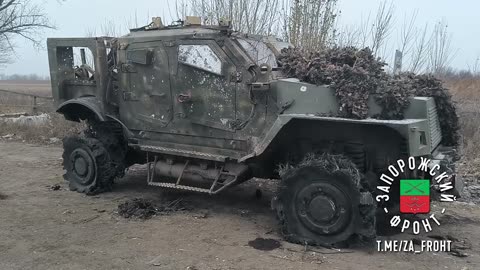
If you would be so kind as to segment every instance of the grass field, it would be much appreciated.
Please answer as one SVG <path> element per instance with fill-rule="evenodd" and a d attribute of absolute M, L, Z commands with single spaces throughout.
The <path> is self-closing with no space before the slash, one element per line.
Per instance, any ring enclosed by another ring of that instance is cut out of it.
<path fill-rule="evenodd" d="M 51 86 L 50 81 L 17 81 L 5 80 L 0 82 L 0 89 L 7 90 L 24 93 L 32 94 L 40 96 L 51 97 L 52 95 L 51 90 Z"/>
<path fill-rule="evenodd" d="M 53 104 L 52 100 L 46 98 L 51 98 L 51 87 L 49 81 L 0 81 L 0 109 L 0 114 L 19 113 L 36 113 L 49 112 L 53 110 Z M 38 96 L 36 100 L 36 111 L 33 110 L 34 98 L 29 96 L 24 96 L 6 92 L 2 92 L 1 90 L 4 90 Z"/>
<path fill-rule="evenodd" d="M 470 79 L 446 82 L 446 84 L 451 91 L 454 99 L 457 105 L 457 112 L 460 118 L 461 126 L 461 132 L 462 138 L 461 142 L 462 146 L 462 155 L 466 158 L 472 160 L 476 160 L 480 158 L 480 133 L 480 78 L 475 79 Z"/>

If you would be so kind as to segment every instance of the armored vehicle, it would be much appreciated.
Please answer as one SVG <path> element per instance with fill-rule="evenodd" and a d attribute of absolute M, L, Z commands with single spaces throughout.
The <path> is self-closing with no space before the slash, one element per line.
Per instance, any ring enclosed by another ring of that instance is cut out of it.
<path fill-rule="evenodd" d="M 280 50 L 290 45 L 273 38 L 233 32 L 227 21 L 215 26 L 200 25 L 198 18 L 189 17 L 176 25 L 164 26 L 158 17 L 150 25 L 135 29 L 123 37 L 71 38 L 48 38 L 48 48 L 53 95 L 58 112 L 71 121 L 87 121 L 89 128 L 81 135 L 64 138 L 64 167 L 71 190 L 89 194 L 110 190 L 114 179 L 123 176 L 126 168 L 134 164 L 148 164 L 147 183 L 152 186 L 215 194 L 254 177 L 281 180 L 279 191 L 272 203 L 288 239 L 295 242 L 329 245 L 345 241 L 354 235 L 374 236 L 375 217 L 371 214 L 376 208 L 372 195 L 380 174 L 393 162 L 404 157 L 428 157 L 439 162 L 448 156 L 440 153 L 442 136 L 433 98 L 413 97 L 404 119 L 393 121 L 372 119 L 358 120 L 327 116 L 340 110 L 334 91 L 327 86 L 307 84 L 284 76 L 276 60 Z M 381 108 L 372 100 L 369 107 L 370 115 L 378 114 Z"/>

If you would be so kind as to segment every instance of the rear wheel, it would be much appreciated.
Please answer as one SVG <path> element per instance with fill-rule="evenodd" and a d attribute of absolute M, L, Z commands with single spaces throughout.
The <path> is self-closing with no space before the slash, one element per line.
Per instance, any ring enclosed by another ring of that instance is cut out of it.
<path fill-rule="evenodd" d="M 78 136 L 68 136 L 63 141 L 64 146 L 63 161 L 65 172 L 64 179 L 68 181 L 70 189 L 81 193 L 85 193 L 90 195 L 111 190 L 116 171 L 114 163 L 112 163 L 110 155 L 99 140 L 92 138 L 85 138 Z"/>
<path fill-rule="evenodd" d="M 364 211 L 362 204 L 364 196 L 360 191 L 360 176 L 354 164 L 341 156 L 325 156 L 318 159 L 309 159 L 308 162 L 303 161 L 296 167 L 288 169 L 282 177 L 282 183 L 276 204 L 277 215 L 282 225 L 283 232 L 287 240 L 295 243 L 330 246 L 342 243 L 361 231 L 365 231 L 365 220 L 361 217 Z M 366 223 L 373 223 L 366 226 L 374 228 L 374 218 Z"/>

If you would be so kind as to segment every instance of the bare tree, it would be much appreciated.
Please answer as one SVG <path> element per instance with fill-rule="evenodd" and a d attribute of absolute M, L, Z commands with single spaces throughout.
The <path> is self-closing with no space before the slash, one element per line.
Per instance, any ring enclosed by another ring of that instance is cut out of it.
<path fill-rule="evenodd" d="M 225 19 L 231 20 L 233 28 L 238 31 L 251 34 L 271 35 L 275 32 L 281 20 L 278 15 L 280 11 L 280 1 L 276 0 L 260 0 L 256 1 L 244 0 L 185 0 L 181 1 L 176 1 L 175 9 L 177 18 L 182 18 L 186 15 L 193 15 L 202 17 L 204 24 L 217 24 L 220 20 Z"/>
<path fill-rule="evenodd" d="M 408 55 L 411 51 L 413 46 L 413 42 L 417 33 L 417 30 L 415 26 L 416 25 L 416 21 L 418 14 L 418 10 L 415 10 L 411 15 L 409 18 L 405 13 L 403 23 L 400 29 L 399 43 L 400 45 L 399 49 L 402 53 L 404 57 Z"/>
<path fill-rule="evenodd" d="M 11 52 L 11 50 L 7 42 L 3 40 L 0 39 L 0 66 L 9 63 L 9 59 Z"/>
<path fill-rule="evenodd" d="M 340 47 L 345 47 L 352 46 L 356 47 L 360 46 L 360 44 L 367 42 L 363 40 L 362 33 L 362 29 L 354 25 L 346 25 L 348 26 L 343 26 L 339 31 L 335 39 L 335 44 Z"/>
<path fill-rule="evenodd" d="M 178 18 L 187 15 L 194 15 L 202 17 L 205 24 L 215 24 L 222 19 L 228 19 L 232 21 L 232 25 L 234 30 L 249 34 L 270 35 L 274 35 L 280 37 L 296 46 L 308 49 L 318 49 L 326 46 L 332 42 L 335 33 L 336 9 L 337 0 L 260 0 L 256 1 L 246 0 L 184 0 L 176 2 L 175 8 Z"/>
<path fill-rule="evenodd" d="M 383 1 L 378 8 L 373 20 L 371 14 L 362 18 L 361 23 L 352 27 L 344 27 L 337 40 L 337 45 L 344 46 L 355 44 L 360 47 L 370 47 L 376 56 L 387 59 L 386 55 L 388 55 L 396 49 L 402 52 L 402 57 L 409 71 L 416 73 L 426 71 L 439 75 L 446 70 L 454 57 L 456 53 L 452 46 L 452 35 L 448 31 L 448 24 L 443 20 L 437 23 L 432 31 L 429 30 L 428 24 L 421 28 L 416 28 L 416 23 L 418 15 L 418 10 L 412 13 L 404 16 L 403 24 L 399 26 L 397 44 L 391 44 L 390 37 L 395 27 L 395 8 L 392 2 L 387 1 Z"/>
<path fill-rule="evenodd" d="M 53 26 L 48 19 L 41 6 L 41 5 L 33 3 L 31 0 L 0 0 L 0 62 L 6 62 L 14 51 L 15 46 L 14 41 L 14 37 L 20 37 L 31 41 L 34 45 L 39 46 L 42 40 L 41 35 L 42 30 L 49 28 L 53 28 Z"/>
<path fill-rule="evenodd" d="M 295 46 L 313 50 L 317 50 L 331 45 L 335 37 L 335 29 L 337 14 L 337 10 L 336 8 L 338 0 L 295 0 L 291 2 L 288 26 L 288 40 Z"/>
<path fill-rule="evenodd" d="M 121 26 L 116 23 L 115 22 L 110 20 L 106 20 L 100 27 L 100 30 L 103 36 L 117 37 L 121 35 L 122 35 L 123 30 L 122 32 Z"/>
<path fill-rule="evenodd" d="M 437 23 L 434 28 L 430 41 L 429 45 L 428 58 L 428 68 L 429 72 L 440 75 L 445 71 L 453 59 L 456 53 L 452 48 L 452 34 L 448 32 L 448 25 L 446 21 L 442 20 Z"/>
<path fill-rule="evenodd" d="M 360 25 L 358 26 L 359 38 L 359 46 L 363 48 L 367 46 L 368 46 L 370 35 L 371 27 L 370 18 L 371 14 L 369 13 L 367 17 L 364 17 L 362 14 Z"/>
<path fill-rule="evenodd" d="M 140 27 L 141 26 L 141 22 L 140 24 L 139 21 L 138 15 L 136 9 L 135 11 L 132 18 L 132 16 L 128 16 L 130 17 L 124 19 L 124 25 L 127 31 L 127 32 L 131 29 Z M 151 19 L 150 16 L 148 16 L 145 24 L 149 24 L 151 22 L 150 19 Z"/>
<path fill-rule="evenodd" d="M 468 71 L 474 75 L 474 76 L 478 76 L 480 71 L 480 55 L 479 57 L 478 55 L 473 64 L 467 64 L 468 67 Z"/>
<path fill-rule="evenodd" d="M 374 22 L 371 29 L 371 48 L 375 55 L 378 55 L 380 49 L 387 43 L 393 27 L 394 25 L 394 17 L 393 17 L 395 9 L 392 1 L 389 6 L 387 1 L 385 1 L 380 4 Z"/>
<path fill-rule="evenodd" d="M 416 32 L 417 39 L 416 37 L 415 42 L 412 48 L 412 53 L 410 57 L 410 61 L 409 70 L 410 72 L 417 73 L 423 70 L 426 64 L 428 56 L 428 50 L 430 46 L 429 44 L 430 40 L 427 38 L 428 28 L 427 23 L 422 30 L 417 30 Z"/>
<path fill-rule="evenodd" d="M 362 16 L 360 23 L 352 26 L 349 32 L 357 36 L 357 41 L 355 45 L 363 48 L 368 47 L 373 51 L 374 55 L 385 57 L 389 51 L 389 42 L 390 36 L 395 25 L 395 7 L 392 2 L 384 1 L 380 3 L 374 16 L 370 13 L 366 16 Z"/>
<path fill-rule="evenodd" d="M 116 20 L 110 19 L 106 19 L 101 23 L 99 27 L 95 26 L 91 27 L 87 27 L 85 30 L 85 35 L 88 37 L 102 36 L 107 37 L 118 37 L 123 35 L 127 33 L 132 29 L 138 28 L 141 26 L 147 25 L 151 23 L 151 19 L 147 14 L 147 17 L 142 17 L 142 22 L 145 18 L 144 22 L 139 23 L 139 19 L 136 10 L 132 15 L 123 19 L 123 25 Z"/>
<path fill-rule="evenodd" d="M 404 65 L 409 59 L 415 40 L 415 36 L 417 35 L 418 30 L 415 26 L 416 24 L 416 20 L 418 13 L 418 9 L 409 15 L 411 16 L 404 15 L 403 23 L 400 27 L 399 32 L 398 43 L 396 48 L 393 72 L 397 74 L 401 72 Z"/>

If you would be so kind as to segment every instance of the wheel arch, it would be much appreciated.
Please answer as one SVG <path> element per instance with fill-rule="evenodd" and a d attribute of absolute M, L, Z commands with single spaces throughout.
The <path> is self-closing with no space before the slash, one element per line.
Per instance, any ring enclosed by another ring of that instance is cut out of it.
<path fill-rule="evenodd" d="M 107 120 L 107 119 L 104 113 L 103 108 L 101 101 L 94 97 L 88 96 L 90 97 L 83 97 L 69 100 L 61 104 L 56 111 L 64 115 L 65 119 L 72 121 L 79 122 L 86 119 L 98 121 L 103 122 Z"/>
<path fill-rule="evenodd" d="M 400 126 L 394 126 L 381 122 L 377 123 L 373 121 L 365 120 L 359 120 L 329 117 L 281 115 L 266 134 L 263 140 L 258 143 L 255 147 L 253 153 L 243 158 L 243 161 L 255 161 L 264 164 L 263 168 L 275 169 L 277 164 L 284 162 L 279 160 L 285 157 L 285 152 L 289 152 L 288 147 L 298 148 L 298 144 L 302 142 L 306 142 L 305 149 L 300 150 L 304 152 L 312 151 L 311 145 L 320 142 L 344 142 L 364 144 L 371 149 L 368 151 L 382 152 L 382 158 L 387 158 L 391 156 L 398 156 L 408 154 L 406 143 L 407 138 L 400 132 Z"/>
<path fill-rule="evenodd" d="M 294 128 L 299 128 L 314 129 L 320 126 L 324 129 L 326 125 L 332 126 L 326 129 L 336 129 L 336 131 L 349 131 L 350 138 L 358 137 L 359 134 L 352 134 L 351 128 L 360 129 L 380 131 L 385 131 L 400 138 L 406 138 L 402 132 L 405 125 L 394 121 L 384 120 L 386 121 L 378 121 L 360 120 L 331 117 L 324 117 L 304 115 L 280 115 L 266 134 L 261 142 L 255 145 L 253 153 L 243 158 L 242 161 L 253 157 L 262 155 L 271 145 L 276 140 L 279 138 L 291 136 L 289 130 L 290 131 Z M 311 132 L 308 135 L 314 135 L 323 134 L 325 130 L 319 130 L 319 133 Z M 299 134 L 301 130 L 294 130 L 293 134 Z M 338 130 L 342 128 L 347 130 Z"/>

